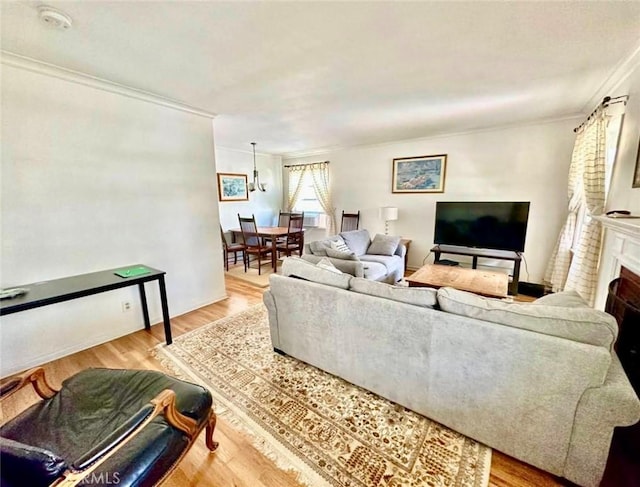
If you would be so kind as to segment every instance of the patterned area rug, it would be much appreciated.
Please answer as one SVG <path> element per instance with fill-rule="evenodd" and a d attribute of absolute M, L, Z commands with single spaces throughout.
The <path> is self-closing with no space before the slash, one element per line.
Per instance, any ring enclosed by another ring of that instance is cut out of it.
<path fill-rule="evenodd" d="M 215 322 L 176 338 L 173 344 L 156 346 L 154 353 L 167 369 L 177 375 L 208 387 L 214 396 L 214 408 L 219 415 L 249 434 L 258 449 L 284 469 L 294 471 L 299 481 L 311 486 L 390 487 L 410 486 L 487 487 L 492 453 L 489 448 L 405 408 L 295 359 L 278 355 L 272 351 L 266 310 L 262 304 L 244 312 Z"/>

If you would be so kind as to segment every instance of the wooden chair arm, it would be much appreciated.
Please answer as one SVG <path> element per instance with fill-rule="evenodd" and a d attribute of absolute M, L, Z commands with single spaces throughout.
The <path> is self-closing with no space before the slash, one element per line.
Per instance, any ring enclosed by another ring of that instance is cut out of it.
<path fill-rule="evenodd" d="M 193 441 L 194 437 L 199 431 L 196 421 L 180 413 L 175 406 L 175 392 L 167 388 L 161 392 L 127 421 L 90 451 L 74 462 L 71 467 L 50 487 L 70 487 L 76 485 L 122 448 L 138 434 L 158 415 L 164 414 L 169 424 L 183 432 L 189 437 L 189 441 Z"/>
<path fill-rule="evenodd" d="M 43 399 L 48 399 L 54 396 L 58 391 L 50 386 L 46 379 L 44 370 L 41 366 L 10 377 L 2 381 L 0 385 L 0 400 L 4 400 L 28 384 L 32 384 L 37 394 Z"/>

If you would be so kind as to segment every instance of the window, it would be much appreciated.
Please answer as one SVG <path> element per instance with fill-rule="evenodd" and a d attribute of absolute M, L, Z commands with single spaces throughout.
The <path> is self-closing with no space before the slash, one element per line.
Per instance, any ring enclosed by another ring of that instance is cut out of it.
<path fill-rule="evenodd" d="M 304 225 L 310 227 L 323 227 L 332 230 L 335 226 L 335 219 L 332 214 L 326 215 L 324 208 L 333 208 L 331 200 L 331 194 L 328 165 L 328 161 L 307 164 L 295 164 L 287 166 L 287 196 L 286 207 L 293 211 L 305 211 Z"/>
<path fill-rule="evenodd" d="M 292 211 L 300 212 L 304 212 L 304 227 L 313 227 L 326 228 L 326 216 L 322 207 L 316 195 L 313 182 L 313 176 L 311 170 L 307 170 L 304 174 L 301 189 Z"/>
<path fill-rule="evenodd" d="M 306 171 L 303 177 L 302 187 L 299 194 L 298 199 L 295 204 L 293 209 L 296 211 L 308 213 L 323 213 L 323 210 L 316 196 L 313 184 L 313 178 L 310 171 Z"/>

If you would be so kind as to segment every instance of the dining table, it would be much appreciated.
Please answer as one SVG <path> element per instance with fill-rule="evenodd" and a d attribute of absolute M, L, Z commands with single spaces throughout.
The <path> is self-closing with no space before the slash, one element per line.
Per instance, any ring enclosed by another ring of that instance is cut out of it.
<path fill-rule="evenodd" d="M 286 237 L 289 233 L 289 227 L 259 227 L 257 229 L 257 237 L 268 237 L 271 241 L 271 260 L 273 271 L 277 273 L 277 241 L 279 237 Z M 242 230 L 239 228 L 234 228 L 229 230 L 232 236 L 232 241 L 236 243 L 238 235 L 242 241 Z M 304 244 L 304 229 L 300 231 L 301 235 L 301 244 L 300 242 L 301 254 Z"/>

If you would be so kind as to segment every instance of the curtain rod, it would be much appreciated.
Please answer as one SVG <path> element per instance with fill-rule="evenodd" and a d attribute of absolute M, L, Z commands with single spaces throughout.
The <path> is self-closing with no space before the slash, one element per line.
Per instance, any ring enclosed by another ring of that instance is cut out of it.
<path fill-rule="evenodd" d="M 320 161 L 322 162 L 309 163 L 297 164 L 285 165 L 282 167 L 287 168 L 299 166 L 317 164 L 328 164 L 331 162 L 329 161 Z"/>
<path fill-rule="evenodd" d="M 573 129 L 574 133 L 584 126 L 593 116 L 599 109 L 608 107 L 613 104 L 619 103 L 623 103 L 626 105 L 628 99 L 628 95 L 621 96 L 613 97 L 605 96 L 602 101 L 593 111 L 587 118 L 586 120 L 577 127 Z"/>

